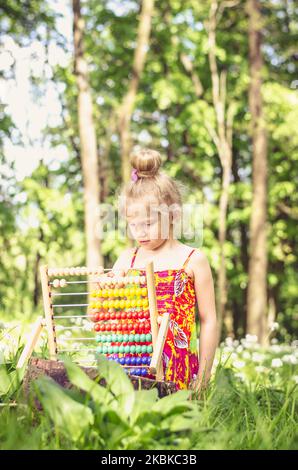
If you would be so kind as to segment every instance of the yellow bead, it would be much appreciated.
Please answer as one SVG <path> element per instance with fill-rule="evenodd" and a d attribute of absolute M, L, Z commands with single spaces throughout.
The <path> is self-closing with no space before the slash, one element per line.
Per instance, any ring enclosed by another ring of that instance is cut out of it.
<path fill-rule="evenodd" d="M 113 308 L 114 306 L 114 300 L 109 300 L 108 302 L 108 306 L 109 308 Z"/>
<path fill-rule="evenodd" d="M 96 303 L 96 307 L 98 310 L 101 306 L 102 302 L 101 301 L 97 301 Z"/>
<path fill-rule="evenodd" d="M 129 300 L 125 300 L 125 308 L 130 308 L 131 304 L 131 301 Z"/>
<path fill-rule="evenodd" d="M 125 300 L 123 299 L 121 299 L 119 303 L 119 306 L 122 310 L 125 306 Z"/>
<path fill-rule="evenodd" d="M 124 290 L 124 294 L 127 298 L 129 295 L 130 288 L 129 290 L 129 288 L 125 288 Z"/>
<path fill-rule="evenodd" d="M 113 289 L 108 289 L 108 297 L 113 297 Z"/>
<path fill-rule="evenodd" d="M 142 299 L 142 305 L 143 307 L 147 307 L 148 305 L 148 299 L 146 298 L 144 299 Z"/>
<path fill-rule="evenodd" d="M 147 288 L 143 287 L 142 289 L 141 287 L 141 294 L 142 296 L 146 296 L 147 294 Z"/>
<path fill-rule="evenodd" d="M 116 288 L 114 290 L 114 297 L 119 297 L 119 290 L 120 289 Z"/>
<path fill-rule="evenodd" d="M 140 287 L 137 287 L 136 290 L 136 296 L 141 296 L 142 290 Z"/>
<path fill-rule="evenodd" d="M 124 290 L 125 289 L 121 288 L 119 290 L 119 295 L 120 297 L 124 297 Z"/>
<path fill-rule="evenodd" d="M 102 295 L 104 298 L 107 297 L 107 290 L 105 289 L 102 290 Z"/>
<path fill-rule="evenodd" d="M 136 299 L 132 299 L 131 302 L 131 307 L 134 308 L 136 307 Z"/>
<path fill-rule="evenodd" d="M 133 297 L 136 295 L 136 291 L 135 287 L 131 287 L 130 290 L 130 296 Z"/>
<path fill-rule="evenodd" d="M 96 297 L 96 291 L 92 291 L 91 294 L 92 297 Z"/>
<path fill-rule="evenodd" d="M 102 303 L 103 308 L 108 308 L 108 301 L 106 300 L 105 299 Z"/>
<path fill-rule="evenodd" d="M 137 307 L 142 307 L 142 299 L 137 299 L 136 303 Z"/>
<path fill-rule="evenodd" d="M 119 308 L 120 304 L 119 306 L 120 300 L 116 299 L 114 302 L 114 306 L 115 308 Z"/>

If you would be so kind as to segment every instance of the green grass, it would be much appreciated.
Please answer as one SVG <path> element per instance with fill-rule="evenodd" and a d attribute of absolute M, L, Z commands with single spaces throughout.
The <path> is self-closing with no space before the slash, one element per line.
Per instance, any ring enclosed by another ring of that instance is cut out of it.
<path fill-rule="evenodd" d="M 108 361 L 101 355 L 100 373 L 107 381 L 108 387 L 104 388 L 92 381 L 69 359 L 65 358 L 69 377 L 74 386 L 73 390 L 64 390 L 46 376 L 36 381 L 29 399 L 25 399 L 22 393 L 22 379 L 24 371 L 16 372 L 15 365 L 21 350 L 20 342 L 16 339 L 14 352 L 11 347 L 5 353 L 5 337 L 2 335 L 2 355 L 5 361 L 0 367 L 0 449 L 147 449 L 297 449 L 297 354 L 296 345 L 273 344 L 264 350 L 250 336 L 239 342 L 228 339 L 218 349 L 212 377 L 209 387 L 200 400 L 188 401 L 189 392 L 183 391 L 158 400 L 156 391 L 134 391 L 128 378 L 119 365 Z M 33 404 L 37 397 L 43 406 L 43 411 L 38 411 Z"/>

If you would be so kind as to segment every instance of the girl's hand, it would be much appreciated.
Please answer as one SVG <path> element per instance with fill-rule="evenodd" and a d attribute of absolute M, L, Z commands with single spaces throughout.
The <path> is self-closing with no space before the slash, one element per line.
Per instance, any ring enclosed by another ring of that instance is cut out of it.
<path fill-rule="evenodd" d="M 196 378 L 191 381 L 189 385 L 189 389 L 192 392 L 188 399 L 189 400 L 193 400 L 197 399 L 199 400 L 202 398 L 203 392 L 207 390 L 208 385 L 208 381 L 205 380 L 203 384 L 203 382 L 202 379 Z"/>

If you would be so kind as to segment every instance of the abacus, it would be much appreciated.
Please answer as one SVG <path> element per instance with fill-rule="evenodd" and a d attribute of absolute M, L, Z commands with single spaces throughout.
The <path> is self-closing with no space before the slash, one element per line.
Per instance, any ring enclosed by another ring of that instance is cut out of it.
<path fill-rule="evenodd" d="M 126 371 L 130 375 L 145 377 L 153 375 L 155 380 L 160 381 L 164 380 L 161 358 L 163 349 L 169 326 L 169 313 L 158 316 L 154 277 L 153 262 L 146 266 L 146 275 L 138 276 L 117 276 L 115 272 L 111 277 L 112 270 L 101 267 L 97 269 L 89 269 L 85 267 L 63 268 L 49 268 L 43 265 L 40 270 L 44 310 L 44 317 L 40 317 L 35 324 L 30 337 L 19 359 L 17 367 L 23 367 L 25 363 L 30 357 L 44 327 L 47 331 L 49 354 L 51 360 L 59 361 L 62 353 L 73 353 L 77 362 L 95 367 L 96 357 L 100 354 L 104 354 L 108 359 L 118 362 Z M 81 290 L 74 292 L 78 286 Z M 72 310 L 70 314 L 64 313 L 68 311 Z M 75 321 L 80 324 L 74 325 Z M 80 336 L 74 335 L 79 332 Z M 77 299 L 72 303 L 73 298 Z"/>

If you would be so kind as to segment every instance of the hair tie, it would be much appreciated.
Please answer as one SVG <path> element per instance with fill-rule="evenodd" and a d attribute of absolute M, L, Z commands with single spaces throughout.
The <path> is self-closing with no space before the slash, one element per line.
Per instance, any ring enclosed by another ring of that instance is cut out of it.
<path fill-rule="evenodd" d="M 135 182 L 139 179 L 137 169 L 133 169 L 131 173 L 131 180 Z"/>

